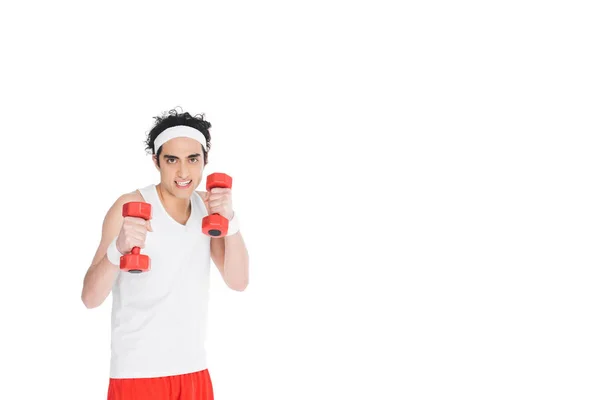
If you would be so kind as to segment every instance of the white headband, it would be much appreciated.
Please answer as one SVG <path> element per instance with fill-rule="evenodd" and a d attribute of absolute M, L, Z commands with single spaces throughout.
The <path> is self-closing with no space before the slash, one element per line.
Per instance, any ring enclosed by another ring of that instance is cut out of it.
<path fill-rule="evenodd" d="M 154 144 L 154 152 L 156 153 L 159 148 L 166 142 L 171 139 L 178 137 L 186 137 L 194 139 L 201 143 L 205 151 L 208 151 L 205 136 L 198 130 L 189 126 L 183 125 L 177 125 L 169 128 L 160 133 L 155 139 Z"/>

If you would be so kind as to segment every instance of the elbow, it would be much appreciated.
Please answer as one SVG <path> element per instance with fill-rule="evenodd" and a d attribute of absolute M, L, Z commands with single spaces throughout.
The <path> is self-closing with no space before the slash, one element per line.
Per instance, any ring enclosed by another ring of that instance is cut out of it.
<path fill-rule="evenodd" d="M 93 309 L 99 307 L 102 303 L 102 301 L 99 301 L 92 296 L 89 292 L 84 289 L 82 292 L 81 299 L 84 305 L 87 309 Z"/>
<path fill-rule="evenodd" d="M 243 283 L 239 284 L 230 284 L 228 285 L 230 289 L 231 289 L 238 292 L 242 292 L 246 289 L 247 285 L 247 283 Z"/>
<path fill-rule="evenodd" d="M 232 290 L 240 292 L 242 292 L 247 288 L 248 284 L 247 280 L 246 282 L 231 284 L 229 286 Z"/>
<path fill-rule="evenodd" d="M 227 281 L 227 286 L 231 289 L 238 292 L 242 292 L 247 288 L 248 284 L 248 280 L 249 279 L 245 278 L 244 279 L 232 280 Z"/>
<path fill-rule="evenodd" d="M 95 304 L 86 299 L 82 297 L 82 301 L 84 305 L 87 309 L 92 309 L 98 307 Z"/>
<path fill-rule="evenodd" d="M 89 299 L 84 296 L 83 295 L 81 299 L 84 305 L 87 309 L 92 309 L 97 307 L 98 305 Z"/>

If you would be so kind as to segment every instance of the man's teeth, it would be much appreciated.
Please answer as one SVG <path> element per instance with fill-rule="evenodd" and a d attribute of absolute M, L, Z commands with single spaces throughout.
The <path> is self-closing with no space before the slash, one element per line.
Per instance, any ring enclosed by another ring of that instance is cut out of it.
<path fill-rule="evenodd" d="M 177 182 L 175 183 L 179 186 L 187 186 L 191 181 L 190 179 L 189 181 L 181 182 Z"/>

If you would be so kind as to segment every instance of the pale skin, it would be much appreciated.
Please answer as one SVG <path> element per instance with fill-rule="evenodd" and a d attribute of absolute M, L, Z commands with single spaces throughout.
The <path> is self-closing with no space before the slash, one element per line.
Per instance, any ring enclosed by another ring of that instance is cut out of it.
<path fill-rule="evenodd" d="M 151 221 L 146 221 L 140 218 L 122 217 L 122 206 L 129 201 L 145 201 L 137 190 L 122 195 L 115 201 L 104 218 L 100 243 L 84 278 L 81 299 L 87 308 L 94 308 L 100 306 L 108 296 L 120 271 L 119 266 L 111 263 L 106 256 L 107 248 L 114 238 L 118 236 L 117 249 L 123 254 L 128 254 L 135 245 L 143 249 L 147 232 L 152 230 Z M 162 147 L 159 164 L 155 154 L 152 161 L 160 174 L 161 179 L 157 187 L 160 199 L 165 209 L 175 221 L 185 224 L 191 214 L 191 195 L 201 183 L 204 170 L 204 160 L 201 144 L 194 139 L 181 137 L 168 140 Z M 228 287 L 236 291 L 243 291 L 247 287 L 249 279 L 249 261 L 248 252 L 240 230 L 236 234 L 219 238 L 210 238 L 210 256 Z M 198 191 L 206 206 L 209 214 L 217 213 L 231 220 L 234 214 L 231 189 L 214 188 L 210 192 Z M 188 188 L 179 188 L 176 182 L 192 180 Z"/>

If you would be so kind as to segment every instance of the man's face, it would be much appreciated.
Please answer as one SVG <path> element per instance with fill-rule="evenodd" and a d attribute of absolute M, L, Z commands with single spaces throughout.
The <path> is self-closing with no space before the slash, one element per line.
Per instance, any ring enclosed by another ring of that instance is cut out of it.
<path fill-rule="evenodd" d="M 161 175 L 161 186 L 168 190 L 170 193 L 179 198 L 189 198 L 193 192 L 201 182 L 204 164 L 202 145 L 197 141 L 193 139 L 184 137 L 179 137 L 170 140 L 163 144 L 160 156 L 160 167 L 154 163 Z"/>

